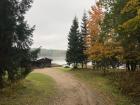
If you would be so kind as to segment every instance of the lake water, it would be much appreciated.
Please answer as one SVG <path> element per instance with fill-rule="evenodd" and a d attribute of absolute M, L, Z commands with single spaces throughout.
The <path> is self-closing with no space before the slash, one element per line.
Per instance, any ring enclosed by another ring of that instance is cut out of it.
<path fill-rule="evenodd" d="M 64 60 L 54 60 L 51 62 L 57 64 L 61 65 L 66 64 L 66 61 Z"/>

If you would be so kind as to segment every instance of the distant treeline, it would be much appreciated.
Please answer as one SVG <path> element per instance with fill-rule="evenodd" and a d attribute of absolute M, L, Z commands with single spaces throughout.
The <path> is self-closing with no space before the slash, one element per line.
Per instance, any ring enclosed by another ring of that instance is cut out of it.
<path fill-rule="evenodd" d="M 58 59 L 57 60 L 61 59 L 59 60 L 65 59 L 66 55 L 66 50 L 57 50 L 45 49 L 41 49 L 39 56 L 41 58 L 42 57 L 46 57 L 52 59 L 56 59 L 54 60 Z"/>

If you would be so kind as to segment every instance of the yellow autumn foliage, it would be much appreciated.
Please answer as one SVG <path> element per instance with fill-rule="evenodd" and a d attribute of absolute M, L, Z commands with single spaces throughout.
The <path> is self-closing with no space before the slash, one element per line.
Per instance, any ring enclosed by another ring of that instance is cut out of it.
<path fill-rule="evenodd" d="M 128 0 L 128 1 L 124 7 L 121 12 L 121 14 L 129 13 L 133 14 L 131 13 L 136 13 L 136 16 L 133 17 L 129 19 L 120 26 L 125 29 L 127 31 L 131 31 L 131 32 L 136 30 L 136 28 L 137 30 L 140 25 L 140 21 L 139 23 L 140 19 L 140 0 Z"/>

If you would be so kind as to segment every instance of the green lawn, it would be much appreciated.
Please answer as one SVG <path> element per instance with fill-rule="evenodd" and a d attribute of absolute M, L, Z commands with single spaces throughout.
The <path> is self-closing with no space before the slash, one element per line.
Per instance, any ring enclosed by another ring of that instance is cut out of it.
<path fill-rule="evenodd" d="M 0 97 L 0 105 L 48 105 L 51 98 L 52 97 L 56 94 L 56 88 L 55 84 L 56 85 L 54 80 L 50 77 L 49 76 L 37 73 L 32 73 L 25 79 L 27 80 L 25 80 L 20 83 L 18 83 L 8 88 L 3 90 L 2 92 L 1 90 Z"/>
<path fill-rule="evenodd" d="M 92 88 L 90 89 L 94 89 L 95 91 L 99 91 L 101 93 L 107 97 L 105 98 L 109 98 L 113 100 L 116 104 L 117 105 L 135 105 L 133 104 L 132 104 L 126 96 L 122 95 L 120 91 L 116 86 L 108 77 L 104 76 L 99 72 L 98 71 L 86 70 L 73 70 L 64 68 L 60 68 L 62 71 L 71 73 L 75 76 L 80 80 L 84 82 Z"/>

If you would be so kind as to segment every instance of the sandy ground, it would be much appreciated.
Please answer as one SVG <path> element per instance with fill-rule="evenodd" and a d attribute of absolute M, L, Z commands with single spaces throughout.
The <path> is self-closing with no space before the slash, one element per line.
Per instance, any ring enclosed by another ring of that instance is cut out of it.
<path fill-rule="evenodd" d="M 55 69 L 57 68 L 47 68 L 43 69 L 37 69 L 33 72 L 36 72 L 46 74 L 50 76 L 56 81 L 58 90 L 58 95 L 52 99 L 55 101 L 51 101 L 49 105 L 115 105 L 109 100 L 108 99 L 108 98 L 103 96 L 102 94 L 95 91 L 91 91 L 85 84 L 78 80 L 74 77 L 72 76 L 74 75 L 64 72 L 60 72 L 62 71 Z"/>

